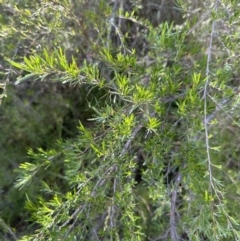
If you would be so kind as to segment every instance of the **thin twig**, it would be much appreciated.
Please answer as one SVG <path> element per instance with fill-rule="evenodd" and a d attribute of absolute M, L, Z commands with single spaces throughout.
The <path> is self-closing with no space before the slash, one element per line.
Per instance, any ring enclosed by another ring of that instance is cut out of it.
<path fill-rule="evenodd" d="M 133 131 L 133 132 L 131 136 L 125 144 L 119 156 L 119 157 L 123 157 L 125 155 L 129 148 L 132 142 L 137 134 L 141 129 L 141 128 L 144 126 L 140 124 L 140 125 L 137 126 Z"/>
<path fill-rule="evenodd" d="M 16 241 L 18 240 L 16 236 L 10 227 L 5 223 L 3 219 L 0 218 L 0 225 L 7 230 L 10 235 L 11 233 L 12 238 Z"/>
<path fill-rule="evenodd" d="M 207 101 L 208 91 L 210 79 L 210 68 L 211 60 L 212 56 L 213 40 L 215 33 L 215 26 L 216 22 L 214 20 L 212 24 L 211 31 L 209 45 L 207 55 L 206 75 L 206 83 L 205 83 L 203 96 L 204 102 L 204 123 L 205 135 L 206 149 L 207 157 L 208 169 L 209 175 L 210 185 L 212 189 L 215 193 L 219 200 L 221 200 L 220 199 L 215 189 L 212 172 L 212 166 L 210 153 L 209 136 L 209 132 L 208 128 L 209 118 L 207 112 Z M 216 9 L 218 8 L 219 0 L 216 0 L 214 9 Z"/>
<path fill-rule="evenodd" d="M 177 194 L 180 182 L 181 182 L 182 178 L 182 176 L 180 172 L 179 172 L 175 180 L 174 190 L 172 191 L 171 198 L 170 218 L 170 233 L 172 241 L 178 241 L 179 239 L 179 238 L 176 227 L 176 217 L 177 209 L 176 205 L 177 201 Z"/>
<path fill-rule="evenodd" d="M 2 90 L 3 88 L 3 92 L 4 93 L 0 94 L 0 106 L 3 98 L 4 97 L 6 96 L 6 87 L 9 83 L 10 76 L 12 73 L 16 73 L 13 71 L 13 67 L 11 64 L 9 69 L 7 69 L 7 73 L 4 79 L 3 78 L 4 82 L 5 83 L 0 83 L 1 85 Z M 13 61 L 15 58 L 17 54 L 20 44 L 20 40 L 19 40 L 15 49 L 13 55 L 11 59 Z"/>

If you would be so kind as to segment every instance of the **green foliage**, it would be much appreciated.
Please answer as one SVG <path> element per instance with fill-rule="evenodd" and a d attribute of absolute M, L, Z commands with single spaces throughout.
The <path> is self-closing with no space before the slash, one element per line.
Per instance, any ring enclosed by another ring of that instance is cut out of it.
<path fill-rule="evenodd" d="M 18 84 L 25 80 L 37 75 L 40 80 L 42 81 L 50 75 L 55 75 L 59 78 L 61 77 L 61 73 L 64 73 L 68 78 L 64 76 L 64 83 L 68 82 L 68 81 L 76 79 L 78 76 L 80 71 L 78 69 L 76 62 L 74 58 L 72 59 L 72 63 L 68 64 L 68 62 L 65 55 L 64 56 L 63 51 L 60 47 L 59 49 L 55 51 L 52 55 L 49 55 L 49 54 L 45 48 L 43 54 L 44 57 L 39 56 L 38 54 L 32 55 L 29 59 L 25 57 L 24 58 L 24 64 L 20 64 L 16 62 L 9 60 L 10 64 L 11 64 L 15 67 L 19 68 L 23 70 L 31 73 L 24 76 L 17 80 L 15 84 Z M 59 69 L 59 71 L 55 70 Z"/>
<path fill-rule="evenodd" d="M 14 7 L 12 20 L 18 17 L 20 21 L 11 25 L 11 31 L 4 30 L 5 36 L 14 38 L 19 34 L 25 50 L 13 58 L 9 53 L 5 58 L 18 80 L 10 81 L 11 75 L 5 74 L 8 80 L 18 86 L 30 83 L 38 83 L 36 90 L 13 95 L 11 99 L 6 99 L 2 114 L 13 127 L 12 136 L 8 133 L 11 127 L 2 127 L 1 143 L 11 150 L 6 143 L 13 141 L 23 146 L 16 148 L 17 153 L 28 153 L 28 161 L 23 161 L 23 155 L 15 162 L 18 166 L 15 187 L 25 192 L 25 209 L 31 214 L 28 218 L 29 229 L 19 235 L 19 240 L 156 240 L 240 240 L 238 209 L 239 205 L 238 156 L 239 109 L 238 89 L 235 82 L 239 69 L 235 53 L 238 39 L 231 31 L 236 30 L 239 14 L 234 8 L 238 4 L 233 1 L 215 4 L 209 15 L 196 23 L 196 18 L 191 18 L 179 27 L 173 22 L 161 22 L 156 26 L 155 21 L 141 19 L 141 3 L 135 3 L 131 13 L 115 3 L 109 7 L 107 1 L 91 2 L 91 8 L 86 2 L 58 1 L 36 3 L 19 1 Z M 2 229 L 14 239 L 15 235 L 10 226 L 0 219 Z M 230 33 L 228 39 L 218 25 L 220 19 Z M 42 87 L 46 94 L 39 100 L 36 96 Z M 32 112 L 25 111 L 25 105 L 30 107 Z M 20 99 L 24 105 L 16 105 Z M 68 113 L 73 113 L 73 121 Z M 29 40 L 33 45 L 28 47 Z M 79 10 L 85 7 L 86 11 Z"/>

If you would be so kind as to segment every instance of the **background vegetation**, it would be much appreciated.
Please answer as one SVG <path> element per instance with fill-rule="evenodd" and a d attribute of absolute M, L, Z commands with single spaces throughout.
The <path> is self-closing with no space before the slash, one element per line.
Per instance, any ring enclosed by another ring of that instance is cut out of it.
<path fill-rule="evenodd" d="M 239 225 L 239 100 L 239 6 L 238 1 L 163 1 L 139 1 L 123 0 L 77 1 L 71 0 L 55 1 L 1 0 L 0 4 L 1 42 L 0 69 L 1 73 L 0 92 L 1 107 L 0 112 L 0 240 L 185 240 L 240 240 Z"/>

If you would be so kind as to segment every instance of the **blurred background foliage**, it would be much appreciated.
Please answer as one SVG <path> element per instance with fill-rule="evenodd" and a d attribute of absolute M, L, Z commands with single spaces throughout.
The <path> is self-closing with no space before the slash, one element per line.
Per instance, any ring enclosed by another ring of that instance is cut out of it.
<path fill-rule="evenodd" d="M 167 1 L 148 0 L 136 1 L 126 0 L 122 1 L 98 0 L 87 1 L 67 0 L 37 1 L 25 0 L 2 1 L 0 5 L 0 58 L 1 94 L 8 95 L 2 99 L 0 111 L 0 217 L 18 236 L 30 231 L 25 229 L 31 222 L 26 221 L 29 217 L 29 213 L 24 209 L 26 193 L 31 200 L 35 199 L 41 184 L 39 180 L 33 180 L 34 184 L 19 191 L 12 187 L 17 177 L 16 168 L 27 159 L 28 149 L 32 150 L 58 148 L 58 141 L 76 138 L 78 131 L 76 127 L 80 121 L 85 127 L 94 128 L 94 122 L 88 120 L 93 117 L 93 111 L 88 105 L 96 105 L 100 108 L 107 97 L 105 90 L 101 89 L 90 90 L 87 86 L 73 86 L 68 83 L 62 84 L 56 76 L 52 80 L 50 71 L 43 82 L 35 81 L 33 77 L 18 85 L 14 84 L 16 80 L 25 76 L 28 72 L 12 68 L 6 58 L 18 62 L 32 54 L 41 53 L 45 48 L 50 54 L 59 46 L 63 46 L 68 62 L 74 57 L 79 67 L 83 66 L 84 62 L 97 64 L 103 75 L 111 76 L 111 71 L 103 69 L 108 63 L 102 63 L 100 50 L 102 46 L 108 46 L 114 55 L 120 51 L 124 53 L 129 49 L 135 49 L 139 62 L 145 63 L 146 68 L 141 69 L 143 73 L 151 63 L 157 61 L 163 65 L 170 66 L 177 60 L 175 67 L 183 70 L 175 80 L 181 82 L 184 72 L 186 80 L 190 81 L 190 76 L 194 69 L 201 73 L 201 66 L 197 66 L 196 62 L 200 60 L 206 62 L 205 54 L 207 46 L 206 40 L 209 36 L 209 24 L 210 18 L 208 10 L 214 1 L 183 1 L 177 5 L 175 0 Z M 222 165 L 226 174 L 227 190 L 234 200 L 239 200 L 238 182 L 239 178 L 239 143 L 238 108 L 236 103 L 236 108 L 223 110 L 227 115 L 220 115 L 218 124 L 214 127 L 213 131 L 219 134 L 215 143 L 223 148 L 216 154 L 217 165 Z M 226 71 L 219 72 L 219 76 L 228 78 L 233 89 L 237 89 L 239 82 L 239 60 L 236 50 L 239 45 L 239 22 L 232 22 L 231 17 L 239 13 L 228 10 L 230 17 L 225 15 L 229 6 L 223 5 L 221 19 L 228 18 L 231 20 L 224 22 L 219 21 L 219 25 L 223 26 L 214 49 L 214 63 Z M 181 45 L 182 54 L 178 54 L 179 48 L 169 42 L 169 49 L 163 52 L 155 52 L 150 49 L 149 42 L 151 38 L 148 34 L 149 30 L 146 26 L 146 21 L 155 28 L 165 21 L 179 28 L 188 28 L 187 24 L 191 25 L 191 30 L 185 40 L 184 49 Z M 67 184 L 52 173 L 62 174 L 61 161 L 42 174 L 40 180 L 45 180 L 63 189 L 67 189 Z M 146 203 L 149 197 L 140 187 L 135 191 L 140 200 L 140 210 L 144 210 L 143 219 L 138 222 L 146 223 L 151 209 Z M 6 228 L 3 224 L 0 233 L 0 240 L 11 240 L 13 236 L 6 232 Z M 151 233 L 155 232 L 155 227 L 141 224 Z M 239 206 L 237 201 L 230 211 L 235 212 Z M 180 87 L 184 88 L 190 83 L 186 83 Z M 124 14 L 119 14 L 119 8 Z M 231 88 L 228 95 L 232 94 Z"/>

